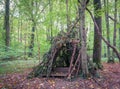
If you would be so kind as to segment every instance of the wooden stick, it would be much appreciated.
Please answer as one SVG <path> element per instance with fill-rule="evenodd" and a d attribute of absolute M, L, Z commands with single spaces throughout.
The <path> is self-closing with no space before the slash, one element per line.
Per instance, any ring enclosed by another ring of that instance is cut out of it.
<path fill-rule="evenodd" d="M 80 49 L 77 59 L 72 69 L 71 68 L 70 76 L 72 74 L 77 64 L 78 62 L 79 64 L 79 65 L 77 69 L 77 72 L 75 73 L 79 72 L 80 62 L 81 50 L 82 49 Z"/>
<path fill-rule="evenodd" d="M 76 44 L 73 44 L 74 46 L 73 52 L 71 58 L 70 62 L 71 60 L 70 65 L 68 72 L 68 77 L 71 77 L 71 70 L 73 66 L 74 57 L 76 52 L 76 48 L 77 48 Z"/>
<path fill-rule="evenodd" d="M 53 49 L 52 52 L 53 55 L 51 55 L 52 57 L 49 65 L 48 66 L 47 72 L 47 76 L 48 78 L 51 72 L 54 59 L 55 56 L 57 52 L 57 49 Z"/>

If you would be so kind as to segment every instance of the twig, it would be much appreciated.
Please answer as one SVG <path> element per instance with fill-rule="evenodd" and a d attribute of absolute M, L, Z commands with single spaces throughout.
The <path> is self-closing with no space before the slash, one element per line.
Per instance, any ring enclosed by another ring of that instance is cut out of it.
<path fill-rule="evenodd" d="M 76 52 L 76 46 L 77 48 L 76 44 L 72 45 L 74 46 L 73 52 L 71 58 L 70 66 L 68 72 L 68 77 L 71 77 L 71 70 L 73 66 L 74 57 Z"/>
<path fill-rule="evenodd" d="M 96 81 L 94 82 L 98 84 L 98 86 L 99 86 L 103 89 L 105 89 L 105 87 L 98 82 L 95 78 L 91 78 L 94 80 L 92 81 Z"/>
<path fill-rule="evenodd" d="M 79 18 L 75 20 L 77 21 L 75 22 L 74 23 L 72 27 L 71 26 L 69 32 L 73 29 L 74 29 L 77 23 L 79 22 L 80 18 Z"/>
<path fill-rule="evenodd" d="M 53 49 L 52 52 L 53 50 L 52 54 L 54 54 L 50 56 L 52 56 L 49 66 L 48 64 L 47 75 L 48 78 L 51 72 L 54 59 L 55 56 L 57 52 L 57 49 Z"/>

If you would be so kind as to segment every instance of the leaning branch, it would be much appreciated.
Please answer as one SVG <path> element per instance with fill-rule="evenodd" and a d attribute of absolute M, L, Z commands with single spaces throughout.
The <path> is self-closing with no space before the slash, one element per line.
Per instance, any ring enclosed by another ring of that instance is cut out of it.
<path fill-rule="evenodd" d="M 98 33 L 101 38 L 106 44 L 107 45 L 111 48 L 113 49 L 113 50 L 116 54 L 119 60 L 120 63 L 120 54 L 115 46 L 111 45 L 102 35 L 99 31 L 99 28 L 91 12 L 87 7 L 86 9 L 89 13 L 97 29 L 96 29 Z"/>
<path fill-rule="evenodd" d="M 116 22 L 118 21 L 110 16 L 107 17 L 110 18 L 110 19 L 118 24 L 120 24 L 119 22 Z"/>

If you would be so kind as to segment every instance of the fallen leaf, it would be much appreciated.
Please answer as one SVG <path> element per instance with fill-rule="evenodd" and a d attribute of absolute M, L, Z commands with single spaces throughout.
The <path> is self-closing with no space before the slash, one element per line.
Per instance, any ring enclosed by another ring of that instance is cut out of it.
<path fill-rule="evenodd" d="M 89 87 L 93 89 L 94 87 L 92 83 Z"/>

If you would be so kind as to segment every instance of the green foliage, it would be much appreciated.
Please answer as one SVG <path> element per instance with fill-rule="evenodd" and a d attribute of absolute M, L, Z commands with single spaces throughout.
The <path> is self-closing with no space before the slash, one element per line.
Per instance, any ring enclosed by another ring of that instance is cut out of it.
<path fill-rule="evenodd" d="M 20 60 L 6 61 L 1 61 L 0 59 L 0 74 L 14 73 L 18 72 L 22 72 L 27 69 L 31 68 L 35 66 L 39 63 L 39 60 L 35 60 L 33 59 L 31 60 Z M 102 62 L 107 62 L 107 58 L 102 58 Z M 115 59 L 116 62 L 119 62 L 117 61 L 119 60 Z"/>
<path fill-rule="evenodd" d="M 19 49 L 9 47 L 9 51 L 7 51 L 4 49 L 7 47 L 1 44 L 0 45 L 0 61 L 2 59 L 3 60 L 14 59 L 23 55 L 23 51 Z"/>
<path fill-rule="evenodd" d="M 52 35 L 55 36 L 57 35 L 59 31 L 67 29 L 66 28 L 67 23 L 66 14 L 66 1 L 64 0 L 51 0 L 51 1 L 49 5 L 49 0 L 14 0 L 12 1 L 11 2 L 11 9 L 10 14 L 11 12 L 10 19 L 11 30 L 10 35 L 10 49 L 7 53 L 5 50 L 5 30 L 3 30 L 4 24 L 4 14 L 3 9 L 0 9 L 0 19 L 0 59 L 10 58 L 14 57 L 15 58 L 19 56 L 21 56 L 23 59 L 24 55 L 28 60 L 27 54 L 29 51 L 29 46 L 32 32 L 31 31 L 33 23 L 32 22 L 34 18 L 34 22 L 35 20 L 37 30 L 35 31 L 34 36 L 35 34 L 34 49 L 33 51 L 34 57 L 38 56 L 39 46 L 40 48 L 40 56 L 42 56 L 48 50 L 50 46 L 51 32 L 51 25 L 52 27 Z M 105 23 L 105 18 L 104 14 L 105 10 L 107 10 L 108 11 L 110 16 L 113 17 L 114 17 L 114 1 L 109 2 L 106 8 L 103 7 L 103 0 L 102 3 L 102 9 L 97 11 L 99 12 L 95 14 L 98 16 L 102 16 L 102 34 L 106 39 L 107 37 L 107 35 Z M 89 55 L 91 55 L 92 57 L 93 51 L 92 53 L 94 39 L 93 36 L 94 38 L 93 32 L 94 34 L 94 25 L 89 15 L 86 10 L 86 28 L 88 27 L 90 28 L 89 31 L 87 39 L 87 47 L 91 50 L 87 50 Z M 77 15 L 78 17 L 78 1 L 76 0 L 68 0 L 68 12 L 70 20 L 70 21 L 74 21 L 76 17 Z M 113 44 L 113 39 L 114 23 L 111 19 L 110 21 L 110 43 Z M 107 51 L 107 47 L 103 42 L 102 45 L 102 57 Z M 93 3 L 91 0 L 87 7 L 93 12 L 94 11 L 93 7 Z M 116 44 L 117 42 L 117 49 L 119 46 L 119 35 L 117 31 L 117 39 Z M 119 2 L 120 2 L 119 0 L 117 2 L 118 14 L 119 12 L 120 6 Z M 117 24 L 117 29 L 119 29 L 120 28 L 120 24 Z M 3 1 L 1 1 L 0 5 L 2 6 L 4 5 Z M 50 5 L 51 3 L 52 8 L 51 12 L 50 10 Z M 49 35 L 48 39 L 47 37 L 47 35 Z M 52 18 L 52 22 L 51 24 L 51 20 Z M 26 51 L 26 55 L 25 53 Z"/>
<path fill-rule="evenodd" d="M 39 63 L 38 60 L 15 60 L 13 61 L 0 61 L 0 74 L 4 74 L 11 73 L 21 72 L 29 68 L 31 68 L 35 66 Z"/>

